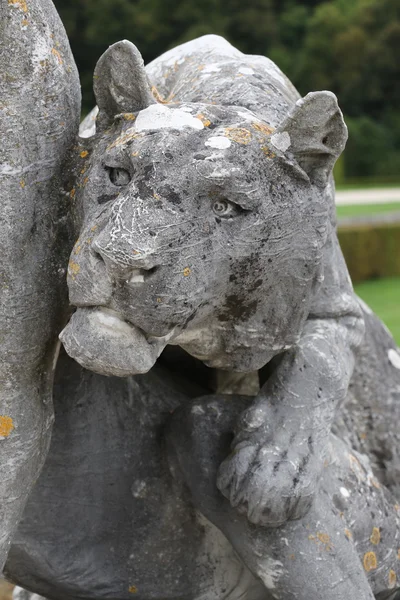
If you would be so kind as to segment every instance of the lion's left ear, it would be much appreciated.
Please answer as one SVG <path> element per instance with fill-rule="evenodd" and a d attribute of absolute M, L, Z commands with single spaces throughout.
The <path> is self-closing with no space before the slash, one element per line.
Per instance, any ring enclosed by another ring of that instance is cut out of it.
<path fill-rule="evenodd" d="M 280 141 L 285 143 L 285 150 L 287 154 L 292 154 L 298 164 L 311 181 L 319 186 L 325 186 L 328 180 L 336 161 L 344 149 L 348 135 L 346 126 L 335 95 L 329 91 L 311 92 L 302 99 L 298 101 L 289 115 L 278 129 L 276 133 L 271 139 L 272 143 Z"/>
<path fill-rule="evenodd" d="M 100 58 L 95 68 L 94 75 L 94 91 L 99 111 L 97 122 L 102 129 L 111 122 L 117 114 L 123 113 L 138 112 L 157 102 L 152 95 L 150 86 L 145 69 L 142 57 L 135 45 L 126 40 L 111 45 Z"/>

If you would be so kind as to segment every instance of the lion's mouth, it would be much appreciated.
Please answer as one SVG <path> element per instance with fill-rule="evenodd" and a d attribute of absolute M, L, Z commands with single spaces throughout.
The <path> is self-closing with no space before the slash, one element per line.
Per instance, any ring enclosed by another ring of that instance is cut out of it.
<path fill-rule="evenodd" d="M 105 375 L 125 376 L 148 372 L 152 367 L 160 354 L 174 334 L 173 331 L 162 337 L 147 336 L 142 330 L 127 321 L 117 312 L 109 308 L 97 307 L 90 308 L 78 308 L 71 318 L 69 322 L 59 336 L 68 354 L 84 367 L 95 372 Z"/>
<path fill-rule="evenodd" d="M 130 276 L 127 280 L 127 285 L 138 285 L 143 284 L 153 276 L 157 272 L 157 267 L 153 267 L 149 269 L 134 269 L 130 272 Z"/>

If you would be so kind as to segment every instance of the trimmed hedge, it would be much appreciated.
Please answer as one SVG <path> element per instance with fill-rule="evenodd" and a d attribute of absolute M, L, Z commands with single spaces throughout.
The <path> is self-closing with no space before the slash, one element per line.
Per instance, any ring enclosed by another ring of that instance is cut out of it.
<path fill-rule="evenodd" d="M 395 223 L 359 224 L 339 226 L 338 234 L 339 240 L 353 283 L 379 278 L 400 276 L 400 222 Z"/>

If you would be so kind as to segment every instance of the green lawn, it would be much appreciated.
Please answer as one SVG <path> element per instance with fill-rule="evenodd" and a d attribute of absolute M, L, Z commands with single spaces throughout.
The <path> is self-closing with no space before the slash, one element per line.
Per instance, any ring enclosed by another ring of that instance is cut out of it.
<path fill-rule="evenodd" d="M 400 211 L 400 203 L 395 202 L 391 203 L 374 204 L 358 205 L 345 205 L 337 206 L 337 213 L 338 217 L 346 217 L 361 216 L 375 214 L 392 212 L 396 211 Z"/>
<path fill-rule="evenodd" d="M 355 291 L 385 323 L 392 333 L 398 345 L 400 346 L 400 278 L 395 278 L 391 279 L 385 279 L 369 281 L 355 285 Z"/>

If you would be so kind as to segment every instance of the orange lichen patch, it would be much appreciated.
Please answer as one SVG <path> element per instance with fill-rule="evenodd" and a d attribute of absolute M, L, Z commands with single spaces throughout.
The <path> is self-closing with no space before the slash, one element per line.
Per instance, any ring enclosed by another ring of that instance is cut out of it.
<path fill-rule="evenodd" d="M 29 12 L 28 11 L 27 3 L 26 0 L 8 0 L 8 4 L 11 5 L 13 5 L 19 8 L 25 13 Z"/>
<path fill-rule="evenodd" d="M 74 262 L 75 261 L 70 261 L 68 267 L 68 271 L 72 278 L 73 280 L 79 272 L 80 270 L 80 265 Z"/>
<path fill-rule="evenodd" d="M 365 470 L 358 459 L 353 455 L 349 453 L 350 468 L 351 470 L 354 474 L 359 482 L 363 482 L 366 478 L 366 474 Z"/>
<path fill-rule="evenodd" d="M 399 504 L 395 504 L 394 507 L 395 511 L 399 512 L 400 514 L 400 506 Z"/>
<path fill-rule="evenodd" d="M 81 169 L 80 173 L 83 174 L 86 172 L 87 167 L 85 165 L 82 170 Z"/>
<path fill-rule="evenodd" d="M 153 196 L 156 200 L 161 200 L 161 196 L 156 192 L 155 193 L 154 191 Z"/>
<path fill-rule="evenodd" d="M 25 186 L 26 185 L 24 180 L 20 180 L 20 187 L 23 189 Z"/>
<path fill-rule="evenodd" d="M 163 301 L 161 297 L 157 297 L 156 302 L 158 303 L 162 303 Z"/>
<path fill-rule="evenodd" d="M 379 484 L 378 480 L 373 477 L 369 477 L 368 480 L 370 484 L 371 485 L 377 489 L 380 489 L 381 487 L 380 482 Z"/>
<path fill-rule="evenodd" d="M 88 156 L 89 152 L 86 150 L 84 150 L 80 152 L 80 157 L 82 158 L 86 158 Z"/>
<path fill-rule="evenodd" d="M 135 249 L 132 249 L 132 254 L 135 255 L 139 255 L 140 253 L 141 252 Z"/>
<path fill-rule="evenodd" d="M 367 572 L 369 572 L 376 569 L 377 567 L 377 558 L 375 553 L 373 552 L 367 552 L 364 556 L 363 562 L 364 568 Z"/>
<path fill-rule="evenodd" d="M 347 528 L 344 530 L 345 536 L 348 538 L 346 539 L 352 540 L 353 536 L 352 532 L 348 529 Z"/>
<path fill-rule="evenodd" d="M 131 585 L 128 589 L 129 593 L 136 594 L 138 591 L 137 587 L 133 585 Z"/>
<path fill-rule="evenodd" d="M 13 420 L 11 417 L 7 416 L 0 415 L 0 437 L 7 437 L 10 435 L 14 428 Z"/>
<path fill-rule="evenodd" d="M 130 154 L 134 157 L 137 157 L 139 155 L 139 151 L 135 151 Z"/>
<path fill-rule="evenodd" d="M 93 232 L 97 230 L 98 226 L 99 225 L 95 225 L 93 226 L 92 226 L 90 230 Z"/>
<path fill-rule="evenodd" d="M 235 142 L 243 145 L 247 145 L 251 142 L 252 136 L 251 132 L 244 128 L 228 127 L 230 128 L 225 128 L 225 136 L 231 140 Z"/>
<path fill-rule="evenodd" d="M 272 159 L 276 157 L 276 155 L 268 146 L 264 145 L 265 146 L 261 146 L 261 149 L 264 154 L 268 159 Z"/>
<path fill-rule="evenodd" d="M 394 570 L 390 570 L 389 573 L 389 588 L 391 589 L 395 587 L 397 582 L 397 576 L 395 571 Z"/>
<path fill-rule="evenodd" d="M 76 246 L 75 244 L 74 250 L 74 254 L 77 255 L 79 254 L 82 248 L 83 247 L 79 244 L 77 244 Z"/>
<path fill-rule="evenodd" d="M 157 101 L 158 102 L 164 104 L 168 103 L 168 99 L 167 101 L 160 93 L 156 87 L 157 86 L 152 86 L 151 91 L 153 96 Z"/>
<path fill-rule="evenodd" d="M 211 125 L 211 121 L 204 115 L 200 113 L 201 114 L 197 114 L 196 117 L 197 118 L 202 122 L 205 127 L 209 127 Z"/>
<path fill-rule="evenodd" d="M 89 180 L 88 176 L 87 178 L 86 176 L 83 180 L 82 185 L 85 186 Z"/>
<path fill-rule="evenodd" d="M 132 127 L 128 129 L 127 128 L 126 132 L 121 135 L 112 142 L 107 148 L 107 150 L 109 150 L 118 146 L 126 144 L 131 141 L 138 137 L 142 137 L 142 133 L 137 133 L 134 127 Z"/>
<path fill-rule="evenodd" d="M 374 527 L 372 531 L 372 533 L 370 537 L 370 542 L 375 545 L 378 545 L 380 542 L 381 537 L 380 533 L 380 529 L 376 527 Z"/>
<path fill-rule="evenodd" d="M 136 119 L 136 115 L 132 113 L 123 113 L 122 118 L 127 121 L 135 121 Z"/>
<path fill-rule="evenodd" d="M 51 52 L 56 58 L 59 64 L 62 65 L 63 63 L 63 61 L 61 57 L 60 53 L 56 48 L 52 48 Z"/>
<path fill-rule="evenodd" d="M 70 194 L 69 194 L 71 198 L 74 198 L 76 193 L 76 189 L 74 187 L 70 192 Z"/>
<path fill-rule="evenodd" d="M 255 131 L 260 133 L 264 136 L 268 136 L 272 134 L 275 130 L 274 128 L 262 123 L 252 122 L 252 127 Z"/>
<path fill-rule="evenodd" d="M 329 535 L 325 533 L 321 532 L 317 532 L 317 538 L 319 542 L 325 546 L 325 550 L 329 552 L 332 548 L 331 540 Z"/>
<path fill-rule="evenodd" d="M 188 267 L 186 267 L 183 271 L 183 273 L 184 277 L 188 277 L 191 273 L 191 269 Z"/>
<path fill-rule="evenodd" d="M 29 21 L 25 18 L 21 21 L 21 25 L 24 27 L 27 27 L 29 25 Z"/>

